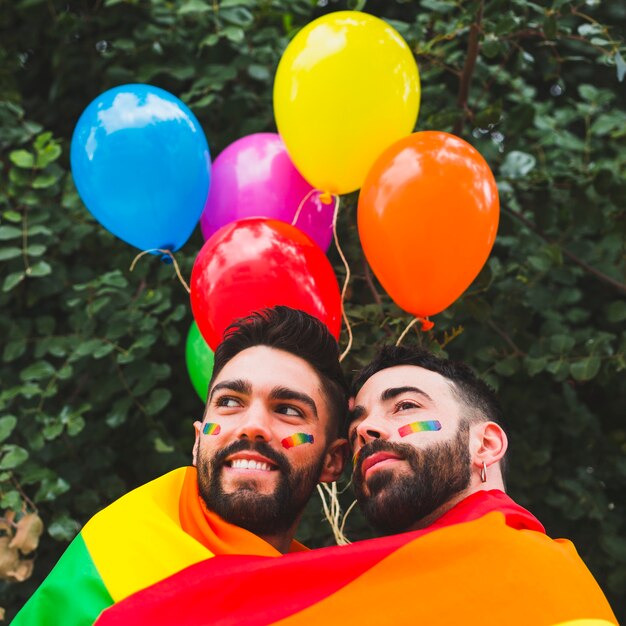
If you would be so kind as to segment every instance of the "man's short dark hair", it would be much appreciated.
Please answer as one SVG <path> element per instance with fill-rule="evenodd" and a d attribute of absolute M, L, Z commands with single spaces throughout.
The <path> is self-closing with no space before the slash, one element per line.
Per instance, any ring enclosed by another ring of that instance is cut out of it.
<path fill-rule="evenodd" d="M 492 421 L 502 426 L 502 411 L 494 390 L 486 383 L 477 377 L 471 368 L 461 362 L 440 358 L 428 351 L 418 348 L 388 345 L 383 346 L 372 362 L 362 369 L 354 378 L 351 395 L 355 396 L 368 379 L 379 371 L 393 367 L 405 365 L 417 366 L 437 373 L 451 382 L 453 392 L 462 404 L 470 410 L 470 414 L 466 416 L 470 422 L 481 421 Z"/>
<path fill-rule="evenodd" d="M 344 436 L 347 425 L 348 384 L 339 363 L 339 345 L 325 325 L 318 319 L 302 311 L 283 306 L 262 309 L 234 322 L 224 331 L 223 340 L 215 350 L 213 371 L 209 387 L 226 364 L 239 353 L 246 349 L 261 345 L 285 351 L 303 359 L 314 369 L 320 378 L 330 412 L 330 428 L 328 432 L 335 436 Z"/>

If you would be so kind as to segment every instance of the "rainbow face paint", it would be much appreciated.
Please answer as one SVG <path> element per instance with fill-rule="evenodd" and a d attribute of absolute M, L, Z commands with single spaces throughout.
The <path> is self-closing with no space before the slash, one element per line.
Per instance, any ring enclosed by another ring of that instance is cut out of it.
<path fill-rule="evenodd" d="M 401 437 L 404 437 L 413 433 L 419 432 L 430 431 L 434 431 L 441 430 L 441 423 L 437 420 L 427 420 L 425 421 L 420 421 L 411 423 L 403 426 L 398 429 L 398 432 Z"/>
<path fill-rule="evenodd" d="M 204 426 L 203 430 L 203 434 L 208 435 L 216 435 L 220 433 L 221 429 L 220 425 L 219 424 L 211 423 L 206 423 Z"/>
<path fill-rule="evenodd" d="M 295 446 L 308 443 L 311 444 L 313 443 L 314 439 L 313 435 L 302 433 L 297 433 L 293 435 L 282 440 L 281 443 L 285 448 L 289 449 Z"/>

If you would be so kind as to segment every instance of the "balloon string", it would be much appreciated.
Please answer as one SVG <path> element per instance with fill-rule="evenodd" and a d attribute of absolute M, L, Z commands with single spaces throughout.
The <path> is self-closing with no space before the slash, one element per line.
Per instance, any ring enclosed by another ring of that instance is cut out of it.
<path fill-rule="evenodd" d="M 434 327 L 434 323 L 426 317 L 416 317 L 409 323 L 400 336 L 397 341 L 395 345 L 399 346 L 409 331 L 417 322 L 421 322 L 421 331 L 425 332 L 432 329 Z"/>
<path fill-rule="evenodd" d="M 300 203 L 292 221 L 291 226 L 295 226 L 300 215 L 301 210 L 312 194 L 318 191 L 317 189 L 311 189 L 303 198 Z"/>
<path fill-rule="evenodd" d="M 177 277 L 187 292 L 190 293 L 190 289 L 188 285 L 181 274 L 179 266 L 174 256 L 170 250 L 164 249 L 149 249 L 141 252 L 135 257 L 131 264 L 130 269 L 131 273 L 133 271 L 136 264 L 141 257 L 149 253 L 158 252 L 169 257 L 173 263 Z"/>
<path fill-rule="evenodd" d="M 419 320 L 421 319 L 416 317 L 408 324 L 400 336 L 395 345 L 399 346 L 409 331 Z"/>
<path fill-rule="evenodd" d="M 332 224 L 333 228 L 333 233 L 335 245 L 346 270 L 346 275 L 341 294 L 341 306 L 342 316 L 345 323 L 348 336 L 348 343 L 345 349 L 339 357 L 339 361 L 342 362 L 349 352 L 352 346 L 353 338 L 350 322 L 346 313 L 344 303 L 348 285 L 351 276 L 350 269 L 339 242 L 337 231 L 337 221 L 340 203 L 339 196 L 335 196 L 335 207 Z"/>

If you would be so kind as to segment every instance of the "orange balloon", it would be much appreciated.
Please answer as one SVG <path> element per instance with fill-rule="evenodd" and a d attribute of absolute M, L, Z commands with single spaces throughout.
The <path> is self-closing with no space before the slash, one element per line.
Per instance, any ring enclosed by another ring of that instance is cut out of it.
<path fill-rule="evenodd" d="M 398 141 L 381 154 L 368 173 L 360 193 L 358 207 L 358 228 L 363 250 L 372 269 L 386 291 L 400 307 L 418 317 L 424 317 L 438 313 L 450 305 L 464 292 L 481 270 L 489 255 L 496 237 L 499 217 L 499 200 L 495 179 L 485 160 L 475 148 L 455 135 L 437 131 L 427 131 L 412 134 Z"/>

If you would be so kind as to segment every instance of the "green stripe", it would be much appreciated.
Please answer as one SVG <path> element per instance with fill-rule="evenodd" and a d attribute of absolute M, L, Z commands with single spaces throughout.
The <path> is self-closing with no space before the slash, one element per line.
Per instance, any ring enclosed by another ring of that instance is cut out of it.
<path fill-rule="evenodd" d="M 14 619 L 12 626 L 73 626 L 92 626 L 102 610 L 114 604 L 92 560 L 81 534 L 79 534 L 69 546 L 49 575 Z"/>

